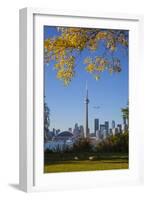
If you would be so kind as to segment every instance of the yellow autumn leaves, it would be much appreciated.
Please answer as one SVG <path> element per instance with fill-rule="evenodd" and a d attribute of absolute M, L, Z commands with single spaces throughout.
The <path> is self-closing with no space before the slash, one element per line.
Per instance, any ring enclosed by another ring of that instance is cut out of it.
<path fill-rule="evenodd" d="M 92 73 L 94 70 L 99 72 L 103 72 L 105 70 L 105 66 L 103 65 L 99 66 L 95 66 L 97 65 L 90 63 L 92 64 L 88 64 L 86 68 L 87 72 L 88 72 Z"/>
<path fill-rule="evenodd" d="M 86 69 L 86 71 L 93 74 L 96 80 L 98 80 L 100 77 L 100 73 L 104 71 L 106 68 L 107 70 L 108 61 L 105 59 L 101 57 L 98 57 L 98 56 L 94 58 L 93 59 L 88 57 L 88 58 L 85 59 L 85 64 L 87 64 Z"/>
<path fill-rule="evenodd" d="M 57 78 L 63 80 L 64 81 L 64 85 L 68 85 L 74 75 L 74 71 L 69 69 L 65 70 L 66 69 L 60 69 L 57 73 Z"/>
<path fill-rule="evenodd" d="M 102 31 L 98 33 L 97 32 L 96 38 L 99 39 L 106 39 L 108 33 L 103 31 Z"/>
<path fill-rule="evenodd" d="M 89 64 L 88 64 L 86 68 L 87 72 L 91 72 L 90 73 L 94 71 L 95 65 L 91 63 Z"/>
<path fill-rule="evenodd" d="M 56 70 L 57 68 L 57 78 L 64 81 L 64 85 L 68 85 L 71 80 L 73 77 L 75 73 L 74 68 L 74 63 L 75 57 L 73 56 L 71 56 L 66 59 L 60 59 L 55 65 Z"/>
<path fill-rule="evenodd" d="M 58 36 L 46 39 L 44 42 L 44 61 L 45 63 L 49 63 L 50 61 L 54 61 L 54 66 L 57 71 L 57 78 L 63 81 L 65 85 L 68 85 L 74 76 L 75 74 L 75 60 L 76 56 L 86 48 L 90 50 L 90 51 L 94 51 L 98 50 L 99 46 L 98 46 L 100 41 L 104 41 L 105 46 L 108 51 L 113 52 L 115 51 L 118 43 L 124 46 L 128 46 L 128 42 L 126 39 L 124 34 L 122 33 L 118 34 L 117 30 L 113 31 L 114 30 L 106 30 L 91 28 L 77 28 L 73 27 L 71 28 L 59 27 L 57 28 L 60 33 Z M 86 71 L 94 75 L 94 76 L 97 81 L 100 77 L 100 73 L 101 73 L 105 70 L 113 71 L 114 70 L 114 66 L 109 67 L 110 62 L 105 58 L 103 56 L 99 57 L 97 56 L 94 58 L 86 58 L 85 61 L 86 67 Z M 119 67 L 115 66 L 115 70 L 119 72 L 118 68 Z"/>

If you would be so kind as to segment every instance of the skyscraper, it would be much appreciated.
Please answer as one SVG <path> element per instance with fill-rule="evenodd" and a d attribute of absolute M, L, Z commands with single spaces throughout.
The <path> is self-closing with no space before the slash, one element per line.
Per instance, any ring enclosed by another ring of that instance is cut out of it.
<path fill-rule="evenodd" d="M 94 119 L 94 132 L 96 136 L 96 131 L 99 131 L 99 119 Z"/>
<path fill-rule="evenodd" d="M 112 135 L 113 134 L 112 129 L 111 127 L 109 130 L 109 134 Z"/>
<path fill-rule="evenodd" d="M 100 131 L 102 134 L 103 130 L 104 132 L 105 126 L 104 124 L 100 124 Z"/>
<path fill-rule="evenodd" d="M 96 136 L 97 140 L 101 139 L 100 135 L 101 137 L 101 135 L 99 130 L 96 131 Z"/>
<path fill-rule="evenodd" d="M 125 132 L 128 128 L 127 119 L 125 115 L 123 117 L 123 132 Z"/>
<path fill-rule="evenodd" d="M 109 133 L 109 122 L 107 121 L 105 121 L 105 125 L 106 135 L 110 134 Z"/>
<path fill-rule="evenodd" d="M 88 88 L 86 83 L 86 91 L 85 104 L 86 105 L 85 110 L 85 128 L 84 137 L 88 137 L 89 133 L 88 120 L 88 106 L 89 102 L 88 95 Z"/>
<path fill-rule="evenodd" d="M 112 120 L 112 129 L 116 128 L 115 127 L 115 122 L 116 121 Z"/>
<path fill-rule="evenodd" d="M 75 123 L 74 129 L 77 129 L 75 130 L 79 129 L 78 124 L 79 123 Z"/>
<path fill-rule="evenodd" d="M 120 134 L 122 131 L 122 125 L 120 124 L 117 125 L 118 131 Z"/>
<path fill-rule="evenodd" d="M 73 132 L 74 136 L 78 136 L 79 134 L 79 127 L 77 122 L 74 127 Z"/>
<path fill-rule="evenodd" d="M 81 124 L 79 128 L 80 134 L 81 135 L 79 136 L 84 137 L 84 128 Z"/>
<path fill-rule="evenodd" d="M 105 124 L 100 124 L 100 133 L 102 138 L 104 139 L 106 134 L 106 131 Z"/>

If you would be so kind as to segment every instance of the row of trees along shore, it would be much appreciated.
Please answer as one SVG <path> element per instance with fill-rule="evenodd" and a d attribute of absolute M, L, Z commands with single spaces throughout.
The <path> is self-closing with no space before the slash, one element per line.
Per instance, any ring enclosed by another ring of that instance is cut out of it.
<path fill-rule="evenodd" d="M 96 143 L 95 145 L 92 145 L 91 140 L 88 138 L 80 138 L 74 143 L 72 148 L 70 147 L 69 149 L 66 145 L 62 150 L 58 147 L 53 150 L 47 149 L 46 148 L 45 153 L 49 153 L 64 152 L 69 153 L 76 152 L 74 153 L 89 152 L 102 152 L 100 153 L 109 152 L 123 152 L 127 153 L 128 151 L 128 131 L 124 132 L 126 133 L 114 135 L 109 136 L 105 139 Z"/>

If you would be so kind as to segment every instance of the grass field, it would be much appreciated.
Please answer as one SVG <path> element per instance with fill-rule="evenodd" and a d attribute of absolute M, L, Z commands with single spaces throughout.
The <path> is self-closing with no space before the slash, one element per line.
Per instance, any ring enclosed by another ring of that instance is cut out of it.
<path fill-rule="evenodd" d="M 116 157 L 111 155 L 111 156 L 108 157 L 104 156 L 105 157 L 97 160 L 76 160 L 71 160 L 65 161 L 67 160 L 61 161 L 54 161 L 46 163 L 44 167 L 44 172 L 47 173 L 64 172 L 68 172 L 85 171 L 89 171 L 104 170 L 121 169 L 128 169 L 128 157 L 125 155 L 118 156 Z"/>

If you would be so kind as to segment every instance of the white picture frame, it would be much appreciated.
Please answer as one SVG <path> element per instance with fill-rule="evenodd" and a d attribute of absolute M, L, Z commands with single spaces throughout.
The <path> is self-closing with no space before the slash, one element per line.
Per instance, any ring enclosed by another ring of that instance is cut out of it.
<path fill-rule="evenodd" d="M 142 117 L 137 115 L 140 111 L 141 100 L 142 94 L 140 90 L 143 83 L 141 79 L 143 70 L 140 70 L 143 66 L 142 48 L 143 44 L 142 40 L 143 36 L 143 17 L 139 15 L 119 14 L 96 12 L 98 13 L 83 11 L 56 11 L 45 9 L 25 8 L 20 10 L 20 138 L 19 147 L 20 183 L 19 181 L 20 189 L 26 192 L 40 191 L 59 190 L 86 188 L 103 186 L 139 184 L 143 183 L 143 136 Z M 61 25 L 64 26 L 96 27 L 101 26 L 102 22 L 104 28 L 122 28 L 130 30 L 129 78 L 130 129 L 131 131 L 129 145 L 129 156 L 130 162 L 128 170 L 114 170 L 94 172 L 84 172 L 43 174 L 43 136 L 40 134 L 43 130 L 43 98 L 42 94 L 43 88 L 43 55 L 42 44 L 40 40 L 42 32 L 40 31 L 42 26 L 45 24 L 57 26 Z M 140 69 L 136 68 L 139 63 Z M 137 83 L 138 77 L 140 81 Z"/>

